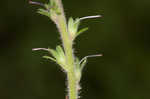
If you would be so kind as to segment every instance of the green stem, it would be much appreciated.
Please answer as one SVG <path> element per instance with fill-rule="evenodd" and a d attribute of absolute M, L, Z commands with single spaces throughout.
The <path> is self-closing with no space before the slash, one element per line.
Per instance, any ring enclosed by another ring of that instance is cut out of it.
<path fill-rule="evenodd" d="M 77 90 L 76 86 L 77 88 L 76 81 L 76 80 L 73 73 L 71 72 L 70 72 L 67 74 L 68 78 L 68 85 L 69 95 L 69 99 L 77 99 L 78 97 L 77 92 L 78 94 Z"/>
<path fill-rule="evenodd" d="M 78 95 L 76 94 L 78 94 L 77 89 L 77 84 L 75 74 L 75 69 L 74 58 L 72 45 L 73 43 L 71 39 L 70 38 L 67 28 L 66 20 L 62 4 L 61 0 L 55 0 L 56 4 L 57 4 L 59 9 L 60 9 L 61 13 L 62 14 L 58 15 L 57 19 L 57 23 L 56 24 L 58 28 L 61 35 L 62 40 L 64 49 L 65 51 L 66 58 L 67 60 L 67 64 L 69 67 L 68 71 L 67 72 L 68 82 L 69 98 L 70 99 L 77 99 Z"/>

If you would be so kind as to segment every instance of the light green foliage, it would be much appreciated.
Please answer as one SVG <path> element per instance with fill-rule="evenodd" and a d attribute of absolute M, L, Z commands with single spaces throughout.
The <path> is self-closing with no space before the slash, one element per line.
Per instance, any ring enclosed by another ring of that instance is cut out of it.
<path fill-rule="evenodd" d="M 84 28 L 80 30 L 76 33 L 76 38 L 78 36 L 82 33 L 88 30 L 88 27 L 87 27 L 85 28 Z"/>
<path fill-rule="evenodd" d="M 49 0 L 49 3 L 47 4 L 42 5 L 45 7 L 43 8 L 39 8 L 37 12 L 38 13 L 42 15 L 46 16 L 50 18 L 54 21 L 56 19 L 57 15 L 60 15 L 61 14 L 60 9 L 59 9 L 57 4 L 56 4 L 55 0 Z"/>
<path fill-rule="evenodd" d="M 38 9 L 37 13 L 38 13 L 45 16 L 50 17 L 50 13 L 46 10 L 41 8 L 39 9 Z"/>
<path fill-rule="evenodd" d="M 55 50 L 54 49 L 50 49 L 49 47 L 47 51 L 51 54 L 51 56 L 43 56 L 43 58 L 49 59 L 55 62 L 61 66 L 61 68 L 63 68 L 65 71 L 68 71 L 68 68 L 66 64 L 66 57 L 65 57 L 64 51 L 61 46 L 57 46 Z M 52 56 L 52 57 L 51 56 Z"/>
<path fill-rule="evenodd" d="M 54 12 L 58 14 L 58 15 L 61 14 L 60 9 L 59 9 L 57 4 L 56 4 L 55 0 L 50 0 L 50 8 L 49 6 L 50 10 L 56 11 Z"/>
<path fill-rule="evenodd" d="M 70 17 L 68 21 L 68 31 L 72 40 L 73 40 L 79 35 L 84 32 L 88 30 L 88 28 L 84 28 L 78 31 L 78 30 L 80 23 L 80 19 L 78 18 L 77 17 L 74 21 L 72 17 Z"/>
<path fill-rule="evenodd" d="M 51 60 L 55 62 L 56 62 L 56 59 L 53 58 L 49 56 L 43 56 L 43 58 Z"/>
<path fill-rule="evenodd" d="M 87 61 L 86 60 L 88 59 L 84 59 L 84 61 L 80 63 L 79 59 L 77 58 L 76 57 L 75 63 L 76 67 L 75 68 L 76 79 L 78 83 L 79 86 L 80 79 L 81 81 L 83 67 L 84 67 Z"/>
<path fill-rule="evenodd" d="M 42 8 L 38 9 L 38 13 L 39 13 L 50 18 L 57 26 L 62 38 L 63 45 L 63 49 L 60 45 L 56 46 L 56 49 L 47 48 L 49 49 L 41 48 L 37 48 L 32 50 L 44 50 L 49 52 L 51 56 L 47 55 L 48 56 L 43 56 L 43 58 L 49 59 L 55 62 L 66 72 L 68 79 L 69 97 L 69 99 L 78 99 L 78 91 L 81 89 L 79 84 L 82 76 L 82 72 L 87 62 L 87 58 L 89 57 L 93 57 L 102 56 L 100 55 L 90 55 L 85 57 L 80 60 L 74 55 L 72 45 L 74 41 L 74 39 L 82 33 L 88 30 L 88 28 L 87 27 L 80 30 L 78 30 L 80 25 L 81 21 L 82 20 L 90 18 L 95 18 L 100 17 L 99 15 L 95 16 L 87 16 L 87 17 L 72 19 L 74 18 L 70 17 L 67 23 L 66 20 L 63 10 L 63 8 L 61 2 L 61 0 L 49 0 L 49 3 L 47 4 L 42 4 L 34 2 L 31 3 L 36 4 L 43 6 L 45 8 Z"/>
<path fill-rule="evenodd" d="M 78 18 L 74 20 L 73 20 L 72 16 L 70 19 L 69 17 L 68 26 L 68 31 L 73 39 L 74 36 L 75 38 L 76 33 L 77 33 L 80 22 Z"/>

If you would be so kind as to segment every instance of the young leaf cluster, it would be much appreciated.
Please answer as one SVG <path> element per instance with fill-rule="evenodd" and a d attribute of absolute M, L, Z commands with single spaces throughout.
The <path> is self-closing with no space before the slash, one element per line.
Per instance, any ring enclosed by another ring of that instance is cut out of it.
<path fill-rule="evenodd" d="M 68 20 L 68 22 L 67 23 L 64 17 L 62 17 L 64 12 L 60 5 L 58 7 L 58 3 L 62 0 L 49 0 L 49 3 L 47 4 L 43 4 L 35 2 L 30 2 L 33 4 L 38 4 L 45 8 L 39 8 L 37 12 L 43 15 L 48 17 L 56 24 L 58 28 L 60 33 L 63 31 L 61 29 L 65 28 L 64 29 L 65 33 L 62 33 L 63 34 L 68 34 L 62 36 L 63 40 L 62 38 L 63 43 L 65 39 L 67 42 L 65 47 L 65 43 L 62 48 L 60 45 L 56 46 L 56 49 L 47 48 L 49 49 L 43 48 L 36 48 L 32 50 L 44 50 L 49 52 L 51 54 L 49 55 L 43 56 L 43 58 L 49 59 L 57 63 L 67 74 L 67 75 L 70 74 L 70 70 L 72 72 L 71 76 L 75 78 L 74 82 L 75 86 L 71 84 L 70 87 L 72 87 L 74 89 L 74 93 L 73 91 L 70 91 L 70 96 L 74 97 L 76 98 L 69 98 L 72 99 L 77 99 L 76 97 L 78 94 L 76 95 L 76 89 L 79 90 L 81 89 L 79 84 L 82 76 L 83 67 L 84 68 L 87 62 L 87 58 L 92 57 L 102 56 L 100 54 L 98 55 L 92 55 L 86 56 L 80 60 L 76 57 L 73 55 L 73 51 L 72 46 L 74 45 L 72 45 L 76 37 L 83 33 L 84 32 L 88 30 L 88 28 L 79 29 L 79 28 L 81 21 L 82 20 L 90 18 L 94 18 L 101 17 L 100 15 L 94 16 L 88 16 L 80 18 L 75 18 L 74 20 L 71 16 Z M 70 58 L 71 62 L 69 64 L 69 58 Z M 66 50 L 67 48 L 66 48 L 67 46 L 69 50 Z M 72 43 L 67 43 L 70 41 Z M 68 52 L 69 51 L 70 51 L 69 54 L 67 54 Z M 68 65 L 72 65 L 72 67 L 70 66 Z M 68 58 L 67 55 L 70 57 Z M 71 55 L 70 53 L 71 51 Z M 72 78 L 71 80 L 73 80 Z M 71 88 L 70 90 L 72 90 Z M 66 26 L 63 26 L 64 25 Z M 74 70 L 71 70 L 72 69 Z"/>
<path fill-rule="evenodd" d="M 60 9 L 59 9 L 57 4 L 56 4 L 55 0 L 49 0 L 49 3 L 47 4 L 43 4 L 43 7 L 45 8 L 39 8 L 37 12 L 38 13 L 42 15 L 44 15 L 50 18 L 55 19 L 56 15 L 60 15 L 61 14 Z"/>
<path fill-rule="evenodd" d="M 65 56 L 64 51 L 61 46 L 57 46 L 55 50 L 53 49 L 48 48 L 48 52 L 50 53 L 52 57 L 48 56 L 43 56 L 43 58 L 49 59 L 55 62 L 60 65 L 63 69 L 67 71 L 66 59 Z"/>
<path fill-rule="evenodd" d="M 95 18 L 100 17 L 99 15 L 97 16 L 87 16 L 87 17 L 72 19 L 74 18 L 70 17 L 67 23 L 69 24 L 67 24 L 67 28 L 69 35 L 69 37 L 71 41 L 72 43 L 74 39 L 82 33 L 88 30 L 88 28 L 87 27 L 79 30 L 79 26 L 81 22 L 81 20 L 89 18 Z M 70 70 L 69 69 L 69 66 L 67 66 L 66 61 L 67 61 L 64 50 L 63 49 L 61 46 L 57 46 L 55 50 L 53 49 L 48 48 L 47 50 L 51 55 L 53 57 L 47 56 L 43 56 L 43 58 L 49 59 L 56 62 L 58 64 L 66 71 Z M 56 4 L 55 0 L 49 0 L 49 3 L 47 4 L 40 4 L 44 6 L 44 8 L 42 8 L 38 9 L 38 13 L 39 13 L 46 16 L 50 18 L 56 23 L 57 17 L 57 16 L 61 14 L 60 9 L 59 9 L 57 4 Z M 81 76 L 82 72 L 82 71 L 87 61 L 87 57 L 85 58 L 83 58 L 80 62 L 78 58 L 75 58 L 75 73 L 77 82 L 79 83 L 82 75 Z"/>
<path fill-rule="evenodd" d="M 68 31 L 70 35 L 70 38 L 73 40 L 79 35 L 84 32 L 88 30 L 88 28 L 87 27 L 82 29 L 78 31 L 78 29 L 80 24 L 80 20 L 81 19 L 77 18 L 74 20 L 71 16 L 68 21 Z"/>

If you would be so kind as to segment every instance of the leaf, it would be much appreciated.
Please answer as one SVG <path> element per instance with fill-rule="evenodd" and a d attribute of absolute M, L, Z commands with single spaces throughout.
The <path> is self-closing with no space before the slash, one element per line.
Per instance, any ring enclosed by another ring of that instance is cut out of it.
<path fill-rule="evenodd" d="M 55 0 L 50 0 L 50 6 L 53 11 L 57 14 L 60 15 L 61 13 L 61 12 Z"/>
<path fill-rule="evenodd" d="M 56 49 L 57 53 L 62 60 L 63 58 L 64 60 L 65 56 L 64 52 L 61 46 L 57 46 Z"/>
<path fill-rule="evenodd" d="M 66 60 L 64 52 L 61 46 L 57 46 L 56 49 L 58 55 L 57 59 L 58 63 L 63 64 L 61 65 L 66 65 Z"/>
<path fill-rule="evenodd" d="M 56 5 L 55 0 L 50 0 L 50 3 L 51 7 L 55 7 Z"/>
<path fill-rule="evenodd" d="M 75 27 L 77 31 L 80 23 L 80 19 L 78 18 L 76 18 L 74 24 L 74 29 Z"/>
<path fill-rule="evenodd" d="M 68 21 L 68 31 L 72 39 L 73 40 L 76 36 L 80 22 L 79 18 L 76 18 L 74 21 L 72 17 L 70 17 Z"/>
<path fill-rule="evenodd" d="M 43 9 L 38 9 L 37 13 L 42 14 L 40 15 L 44 15 L 50 17 L 50 14 L 47 10 Z"/>
<path fill-rule="evenodd" d="M 70 29 L 71 30 L 73 26 L 74 22 L 74 21 L 72 17 L 70 17 L 68 21 L 68 29 Z"/>
<path fill-rule="evenodd" d="M 44 4 L 45 8 L 45 9 L 49 11 L 51 7 L 50 2 L 46 4 Z"/>
<path fill-rule="evenodd" d="M 57 53 L 65 55 L 64 54 L 64 52 L 61 46 L 57 46 L 56 49 Z"/>
<path fill-rule="evenodd" d="M 43 58 L 52 60 L 52 61 L 56 62 L 57 61 L 53 58 L 49 56 L 43 56 Z"/>
<path fill-rule="evenodd" d="M 77 82 L 79 83 L 82 75 L 82 72 L 81 71 L 79 62 L 80 62 L 78 58 L 76 58 L 75 61 L 75 74 Z"/>
<path fill-rule="evenodd" d="M 85 28 L 84 28 L 80 30 L 76 33 L 76 38 L 78 36 L 82 33 L 88 30 L 88 27 L 87 27 Z"/>
<path fill-rule="evenodd" d="M 48 48 L 49 51 L 52 56 L 57 59 L 59 56 L 57 52 L 55 50 Z"/>
<path fill-rule="evenodd" d="M 61 46 L 57 46 L 56 49 L 57 53 L 62 57 L 65 57 L 64 51 Z"/>
<path fill-rule="evenodd" d="M 76 58 L 75 61 L 76 69 L 80 69 L 80 66 L 79 62 L 80 62 L 78 58 Z"/>

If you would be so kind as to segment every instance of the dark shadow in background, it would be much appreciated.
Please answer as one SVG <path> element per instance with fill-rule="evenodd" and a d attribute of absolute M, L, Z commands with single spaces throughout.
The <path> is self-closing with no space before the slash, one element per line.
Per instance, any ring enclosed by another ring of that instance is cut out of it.
<path fill-rule="evenodd" d="M 75 54 L 81 58 L 87 55 L 101 53 L 105 55 L 100 58 L 95 58 L 89 59 L 86 69 L 84 71 L 82 82 L 83 90 L 81 93 L 82 99 L 150 99 L 150 35 L 149 31 L 150 23 L 150 0 L 109 0 L 104 2 L 104 0 L 63 0 L 67 17 L 71 16 L 74 17 L 82 17 L 88 15 L 93 15 L 102 14 L 104 17 L 100 19 L 94 19 L 83 21 L 81 27 L 89 26 L 90 30 L 77 38 L 75 46 L 76 47 Z M 65 76 L 60 70 L 61 70 L 57 65 L 41 58 L 41 57 L 48 53 L 40 52 L 32 52 L 30 49 L 40 47 L 48 47 L 55 48 L 56 45 L 61 44 L 59 35 L 53 23 L 48 18 L 35 13 L 35 12 L 38 7 L 29 5 L 27 1 L 21 0 L 1 0 L 0 3 L 0 99 L 64 99 L 66 91 Z"/>

